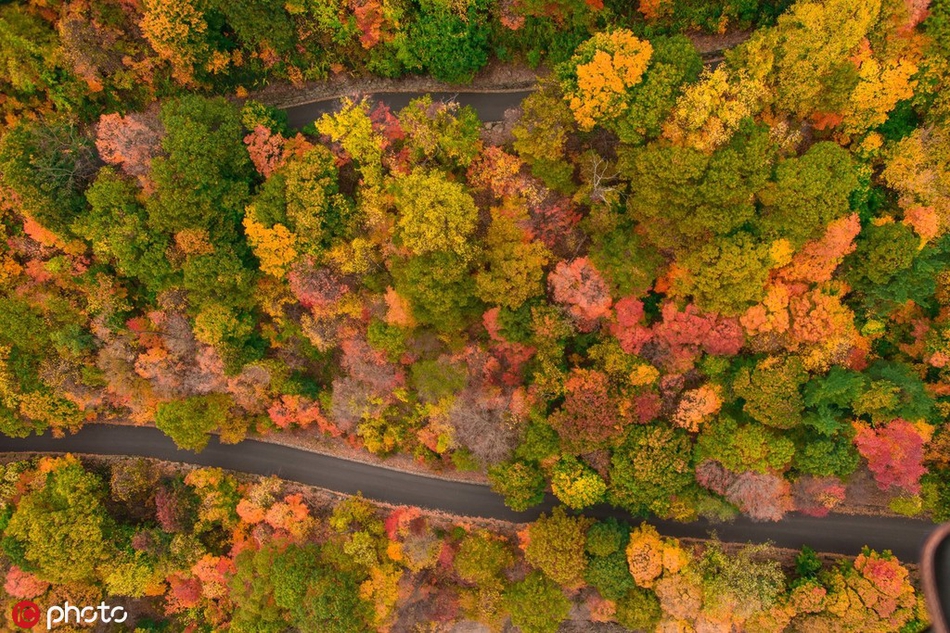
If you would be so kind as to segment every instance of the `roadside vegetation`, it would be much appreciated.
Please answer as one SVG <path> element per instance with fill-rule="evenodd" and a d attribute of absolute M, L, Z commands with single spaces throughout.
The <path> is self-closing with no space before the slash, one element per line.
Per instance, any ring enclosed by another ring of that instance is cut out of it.
<path fill-rule="evenodd" d="M 23 599 L 41 604 L 98 603 L 103 596 L 132 614 L 124 631 L 314 631 L 445 630 L 463 620 L 478 621 L 497 631 L 508 619 L 524 633 L 555 633 L 562 621 L 615 622 L 633 630 L 714 628 L 769 633 L 788 627 L 801 631 L 859 630 L 887 632 L 920 630 L 923 616 L 907 570 L 891 554 L 866 551 L 854 559 L 828 563 L 806 548 L 785 567 L 773 558 L 775 553 L 762 546 L 733 547 L 713 541 L 694 545 L 659 536 L 652 527 L 575 517 L 558 510 L 517 532 L 512 529 L 427 515 L 412 507 L 379 508 L 360 498 L 336 499 L 272 479 L 242 480 L 216 469 L 179 469 L 143 459 L 82 462 L 70 456 L 8 463 L 0 467 L 2 616 L 9 626 L 12 605 Z"/>

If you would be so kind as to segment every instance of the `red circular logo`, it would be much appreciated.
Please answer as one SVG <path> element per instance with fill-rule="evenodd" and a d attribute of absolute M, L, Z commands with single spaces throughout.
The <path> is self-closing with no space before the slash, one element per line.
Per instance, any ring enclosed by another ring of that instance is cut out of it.
<path fill-rule="evenodd" d="M 34 602 L 27 600 L 23 600 L 14 605 L 12 613 L 13 620 L 16 625 L 21 628 L 32 628 L 39 622 L 41 615 L 39 606 Z"/>

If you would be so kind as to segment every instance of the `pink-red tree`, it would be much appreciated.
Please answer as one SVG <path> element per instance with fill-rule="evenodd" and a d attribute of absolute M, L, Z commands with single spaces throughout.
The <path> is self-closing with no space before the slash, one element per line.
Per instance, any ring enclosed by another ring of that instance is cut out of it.
<path fill-rule="evenodd" d="M 107 163 L 119 167 L 124 173 L 144 180 L 150 171 L 151 161 L 161 150 L 161 140 L 164 135 L 164 129 L 156 114 L 150 113 L 134 113 L 124 116 L 115 113 L 102 115 L 96 128 L 96 146 L 102 159 Z"/>
<path fill-rule="evenodd" d="M 867 424 L 856 422 L 854 425 L 857 432 L 854 438 L 854 443 L 861 455 L 865 458 L 878 486 L 884 491 L 892 487 L 901 488 L 915 495 L 920 489 L 919 479 L 927 470 L 923 463 L 924 434 L 914 424 L 899 418 L 882 427 L 872 428 Z"/>
<path fill-rule="evenodd" d="M 598 319 L 608 314 L 612 303 L 608 286 L 599 272 L 587 258 L 579 258 L 569 262 L 561 261 L 550 274 L 548 279 L 555 301 L 567 305 L 568 311 L 574 318 L 580 331 L 593 331 Z"/>

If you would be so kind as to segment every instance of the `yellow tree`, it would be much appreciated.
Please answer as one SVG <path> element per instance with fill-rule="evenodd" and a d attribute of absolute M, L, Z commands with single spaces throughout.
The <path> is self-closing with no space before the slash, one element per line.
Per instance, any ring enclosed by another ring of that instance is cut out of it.
<path fill-rule="evenodd" d="M 265 273 L 280 278 L 286 274 L 297 255 L 296 246 L 296 237 L 283 225 L 278 223 L 269 228 L 247 216 L 243 222 L 247 239 L 260 261 L 260 269 Z"/>
<path fill-rule="evenodd" d="M 939 220 L 937 234 L 943 234 L 950 225 L 950 185 L 950 134 L 942 127 L 928 128 L 919 128 L 896 144 L 888 157 L 882 176 L 887 185 L 898 192 L 900 206 L 907 212 L 917 207 L 930 208 Z"/>
<path fill-rule="evenodd" d="M 145 0 L 143 16 L 139 25 L 145 38 L 159 56 L 171 64 L 175 79 L 185 85 L 193 83 L 195 67 L 206 64 L 212 53 L 207 36 L 208 25 L 205 19 L 201 0 Z"/>
<path fill-rule="evenodd" d="M 395 205 L 399 213 L 397 225 L 404 246 L 415 254 L 423 254 L 438 251 L 455 253 L 459 255 L 468 255 L 471 249 L 470 236 L 475 228 L 478 217 L 478 211 L 474 201 L 461 184 L 448 180 L 438 172 L 429 173 L 416 169 L 411 174 L 397 179 L 393 185 Z"/>
<path fill-rule="evenodd" d="M 486 239 L 485 268 L 476 275 L 477 296 L 487 303 L 516 308 L 529 298 L 544 293 L 543 268 L 550 259 L 550 252 L 541 242 L 533 241 L 517 223 L 527 221 L 527 214 L 523 209 L 492 209 L 492 220 Z"/>
<path fill-rule="evenodd" d="M 686 87 L 676 106 L 670 119 L 664 127 L 664 136 L 675 143 L 710 152 L 727 142 L 738 128 L 742 120 L 757 113 L 761 107 L 766 91 L 766 86 L 763 80 L 743 71 L 732 72 L 724 64 L 713 71 L 705 71 L 699 82 Z"/>
<path fill-rule="evenodd" d="M 619 29 L 609 33 L 599 33 L 580 45 L 570 61 L 559 69 L 563 92 L 581 130 L 591 130 L 600 119 L 620 117 L 629 106 L 625 101 L 627 91 L 641 81 L 654 51 L 650 42 L 637 38 L 629 30 Z"/>

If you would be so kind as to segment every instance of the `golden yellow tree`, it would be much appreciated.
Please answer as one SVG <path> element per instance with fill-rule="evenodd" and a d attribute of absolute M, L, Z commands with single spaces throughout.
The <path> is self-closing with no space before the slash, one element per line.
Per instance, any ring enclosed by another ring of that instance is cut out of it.
<path fill-rule="evenodd" d="M 295 235 L 286 227 L 280 223 L 268 228 L 247 215 L 243 223 L 248 241 L 260 261 L 260 269 L 265 273 L 280 278 L 284 276 L 297 256 L 296 244 L 297 240 Z"/>
<path fill-rule="evenodd" d="M 629 107 L 625 100 L 626 92 L 641 81 L 654 51 L 650 42 L 638 38 L 627 29 L 619 29 L 609 33 L 599 33 L 579 46 L 571 61 L 559 70 L 563 92 L 581 130 L 591 130 L 600 119 L 619 117 Z"/>

